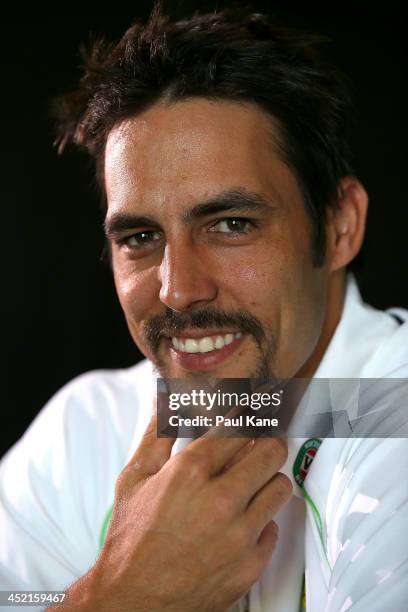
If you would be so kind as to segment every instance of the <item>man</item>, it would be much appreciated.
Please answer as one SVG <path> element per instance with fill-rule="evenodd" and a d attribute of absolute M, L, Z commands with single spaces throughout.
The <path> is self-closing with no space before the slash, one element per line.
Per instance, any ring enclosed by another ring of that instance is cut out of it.
<path fill-rule="evenodd" d="M 292 469 L 308 449 L 301 441 L 260 438 L 199 439 L 187 445 L 156 436 L 154 372 L 169 378 L 190 378 L 197 374 L 220 378 L 359 378 L 406 377 L 408 324 L 363 305 L 354 280 L 345 271 L 362 246 L 368 198 L 361 183 L 353 176 L 347 141 L 349 101 L 341 76 L 319 57 L 315 39 L 272 25 L 265 16 L 230 11 L 171 24 L 157 9 L 146 26 L 133 25 L 116 47 L 95 45 L 79 89 L 60 103 L 60 149 L 72 140 L 93 154 L 106 208 L 105 226 L 116 289 L 133 339 L 148 359 L 129 370 L 90 373 L 73 381 L 55 396 L 3 462 L 0 473 L 2 588 L 67 590 L 67 607 L 79 610 L 212 610 L 243 609 L 288 612 L 299 608 L 304 573 L 308 610 L 398 610 L 405 606 L 407 555 L 403 542 L 408 525 L 405 439 L 327 439 L 322 442 L 303 491 L 292 478 Z"/>

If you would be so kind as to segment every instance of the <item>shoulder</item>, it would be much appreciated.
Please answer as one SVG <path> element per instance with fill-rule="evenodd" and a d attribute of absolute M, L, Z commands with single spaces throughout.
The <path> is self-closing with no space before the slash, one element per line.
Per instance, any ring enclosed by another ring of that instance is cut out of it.
<path fill-rule="evenodd" d="M 393 328 L 377 347 L 362 374 L 362 377 L 389 377 L 391 378 L 408 376 L 408 311 L 401 309 L 392 309 L 383 313 L 387 317 L 391 318 L 394 324 Z M 398 311 L 398 321 L 391 316 Z"/>
<path fill-rule="evenodd" d="M 408 440 L 404 438 L 325 439 L 307 477 L 307 491 L 319 515 L 321 523 L 321 539 L 313 535 L 313 512 L 309 509 L 309 544 L 318 550 L 323 544 L 319 559 L 326 558 L 328 571 L 325 580 L 328 594 L 331 594 L 330 609 L 337 610 L 343 609 L 347 595 L 358 608 L 374 610 L 399 609 L 408 595 L 408 586 L 401 570 L 408 564 L 408 550 L 406 546 L 406 535 L 408 528 L 408 482 L 406 476 L 408 468 Z"/>
<path fill-rule="evenodd" d="M 52 425 L 63 428 L 60 433 L 67 432 L 67 428 L 76 427 L 79 436 L 82 427 L 89 427 L 97 431 L 102 427 L 105 421 L 109 421 L 110 425 L 108 432 L 113 435 L 122 435 L 129 431 L 142 416 L 144 402 L 150 400 L 153 386 L 151 364 L 145 360 L 133 366 L 125 369 L 91 371 L 80 375 L 62 387 L 49 401 L 40 412 L 27 431 L 24 437 L 30 437 L 32 430 L 38 430 Z"/>
<path fill-rule="evenodd" d="M 148 420 L 151 408 L 152 390 L 152 370 L 149 362 L 145 361 L 127 369 L 90 371 L 77 377 L 60 389 L 41 410 L 22 437 L 6 455 L 1 465 L 13 463 L 13 472 L 27 461 L 41 470 L 53 471 L 61 467 L 58 461 L 50 461 L 50 454 L 75 464 L 86 464 L 93 454 L 92 462 L 106 463 L 106 456 L 114 464 L 126 461 L 127 447 L 131 444 L 133 432 L 139 427 L 143 427 Z"/>
<path fill-rule="evenodd" d="M 43 408 L 23 436 L 5 456 L 0 463 L 0 522 L 11 534 L 14 528 L 20 540 L 26 533 L 48 544 L 62 557 L 71 545 L 71 556 L 84 568 L 97 550 L 99 529 L 107 507 L 111 504 L 116 479 L 126 462 L 135 442 L 142 434 L 151 415 L 152 369 L 146 361 L 127 369 L 93 371 L 77 377 L 62 388 Z M 60 543 L 61 534 L 71 534 L 72 539 Z"/>
<path fill-rule="evenodd" d="M 90 371 L 76 377 L 61 388 L 42 410 L 46 411 L 57 405 L 61 406 L 70 401 L 80 404 L 84 404 L 84 410 L 87 411 L 85 404 L 88 400 L 88 411 L 94 406 L 95 402 L 102 402 L 102 405 L 113 407 L 121 400 L 126 401 L 130 398 L 140 398 L 147 389 L 152 373 L 152 366 L 148 360 L 144 360 L 129 368 L 117 369 L 105 369 Z"/>
<path fill-rule="evenodd" d="M 381 592 L 381 582 L 391 577 L 398 568 L 408 565 L 408 550 L 406 546 L 406 535 L 408 527 L 408 482 L 406 476 L 408 472 L 408 438 L 369 438 L 362 439 L 348 440 L 338 457 L 338 463 L 329 488 L 326 512 L 327 530 L 327 547 L 329 556 L 338 577 L 347 565 L 353 566 L 356 573 L 354 580 L 355 588 L 359 577 L 365 576 L 367 588 L 371 577 L 373 589 Z M 404 594 L 408 596 L 408 584 Z M 392 590 L 392 579 L 388 588 Z M 353 576 L 349 573 L 350 581 Z"/>

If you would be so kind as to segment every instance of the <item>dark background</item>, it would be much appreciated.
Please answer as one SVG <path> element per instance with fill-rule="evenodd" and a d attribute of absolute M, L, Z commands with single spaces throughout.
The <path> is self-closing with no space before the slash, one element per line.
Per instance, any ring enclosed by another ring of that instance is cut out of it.
<path fill-rule="evenodd" d="M 52 146 L 53 128 L 49 113 L 50 100 L 58 94 L 75 87 L 79 73 L 79 44 L 88 41 L 90 31 L 118 38 L 134 17 L 147 15 L 153 2 L 138 2 L 133 16 L 53 16 L 21 20 L 17 18 L 0 24 L 1 91 L 0 186 L 3 253 L 2 294 L 5 359 L 0 437 L 0 455 L 18 438 L 47 399 L 69 379 L 89 369 L 120 367 L 134 363 L 141 357 L 130 340 L 113 288 L 109 268 L 99 260 L 103 245 L 100 216 L 91 167 L 84 155 L 71 153 L 58 157 Z M 253 2 L 258 10 L 268 9 L 292 23 L 333 37 L 330 54 L 353 80 L 358 119 L 353 141 L 357 170 L 370 195 L 370 209 L 363 270 L 359 276 L 364 299 L 377 306 L 408 305 L 407 239 L 408 217 L 406 180 L 407 94 L 405 37 L 402 3 L 364 6 L 354 2 L 329 2 L 324 9 L 315 3 Z M 171 14 L 184 15 L 198 6 L 212 10 L 228 2 L 168 2 Z"/>

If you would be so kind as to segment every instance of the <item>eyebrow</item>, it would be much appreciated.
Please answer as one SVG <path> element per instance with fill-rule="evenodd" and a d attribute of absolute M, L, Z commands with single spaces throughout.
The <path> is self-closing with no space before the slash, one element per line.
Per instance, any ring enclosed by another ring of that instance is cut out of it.
<path fill-rule="evenodd" d="M 242 213 L 253 212 L 270 213 L 275 207 L 260 193 L 237 188 L 224 191 L 217 195 L 212 197 L 204 202 L 198 203 L 190 209 L 182 213 L 182 220 L 186 225 L 205 216 L 222 212 L 238 212 Z M 151 217 L 117 212 L 105 220 L 104 225 L 104 229 L 106 237 L 111 237 L 134 228 L 144 226 L 157 226 L 157 222 Z"/>

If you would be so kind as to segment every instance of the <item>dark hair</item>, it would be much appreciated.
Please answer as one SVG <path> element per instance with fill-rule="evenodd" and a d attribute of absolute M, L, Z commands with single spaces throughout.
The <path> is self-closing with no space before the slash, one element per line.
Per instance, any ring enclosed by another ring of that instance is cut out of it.
<path fill-rule="evenodd" d="M 98 179 L 106 206 L 103 178 L 103 161 L 106 139 L 113 126 L 125 118 L 136 115 L 163 98 L 171 102 L 195 96 L 255 103 L 270 115 L 278 127 L 279 148 L 283 159 L 295 174 L 312 222 L 314 263 L 320 266 L 325 260 L 325 215 L 327 208 L 338 205 L 338 180 L 352 172 L 348 139 L 351 109 L 351 103 L 345 79 L 330 63 L 321 57 L 319 47 L 326 39 L 315 35 L 300 33 L 277 24 L 268 16 L 243 9 L 228 9 L 218 13 L 199 15 L 173 23 L 157 4 L 147 23 L 136 23 L 128 29 L 118 44 L 107 43 L 103 39 L 93 43 L 89 52 L 84 53 L 84 73 L 78 90 L 60 98 L 56 106 L 59 152 L 70 141 L 88 150 L 95 159 Z"/>

